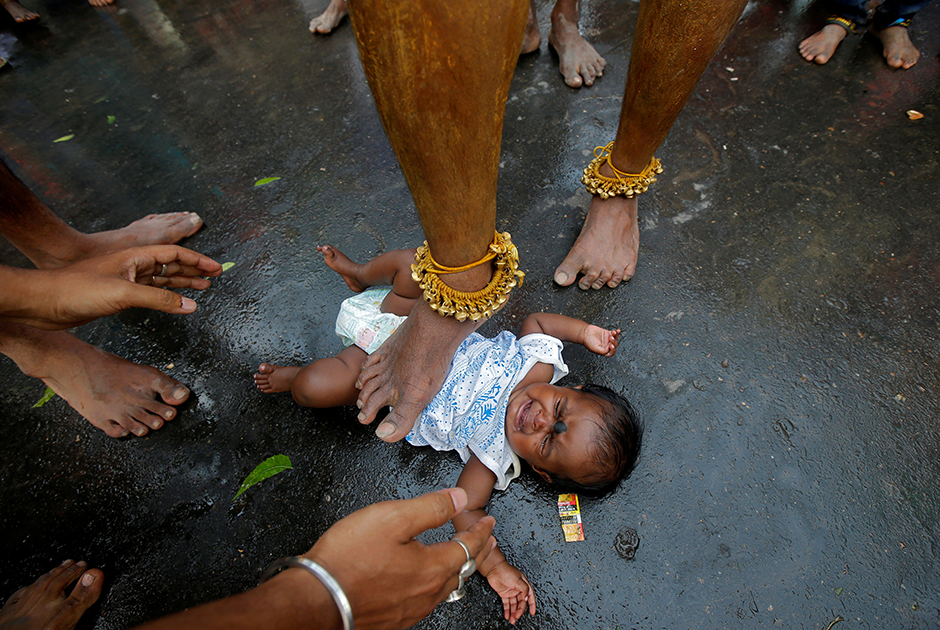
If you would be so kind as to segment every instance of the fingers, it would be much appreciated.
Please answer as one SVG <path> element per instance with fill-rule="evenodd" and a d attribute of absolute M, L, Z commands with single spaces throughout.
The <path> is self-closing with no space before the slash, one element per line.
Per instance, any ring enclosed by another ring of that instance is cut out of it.
<path fill-rule="evenodd" d="M 525 582 L 528 588 L 526 596 L 526 600 L 528 601 L 528 609 L 530 615 L 536 615 L 536 600 L 534 590 L 527 578 L 523 574 L 522 578 Z"/>
<path fill-rule="evenodd" d="M 424 531 L 442 526 L 467 505 L 467 495 L 463 489 L 455 488 L 450 488 L 429 493 L 412 499 L 386 504 L 394 509 L 394 514 L 391 518 L 401 517 L 402 526 L 398 531 L 392 530 L 392 536 L 399 539 L 403 543 L 408 542 Z M 469 542 L 464 540 L 473 555 L 474 549 Z M 457 566 L 459 566 L 465 561 L 465 557 Z M 458 549 L 459 545 L 452 545 Z"/>
<path fill-rule="evenodd" d="M 135 283 L 124 286 L 124 307 L 140 307 L 175 314 L 184 314 L 191 313 L 196 310 L 196 301 L 170 291 Z"/>
<path fill-rule="evenodd" d="M 168 273 L 170 265 L 175 263 L 185 271 L 184 275 L 197 275 L 214 277 L 222 274 L 222 265 L 208 257 L 191 250 L 174 245 L 163 245 L 138 248 L 153 257 L 156 270 L 161 270 L 164 263 L 168 266 Z"/>

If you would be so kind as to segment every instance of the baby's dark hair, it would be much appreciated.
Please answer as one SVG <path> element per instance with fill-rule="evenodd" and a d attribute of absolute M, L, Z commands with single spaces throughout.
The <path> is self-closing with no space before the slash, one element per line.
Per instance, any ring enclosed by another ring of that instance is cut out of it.
<path fill-rule="evenodd" d="M 583 384 L 581 391 L 596 398 L 602 422 L 598 436 L 594 444 L 593 460 L 597 465 L 599 470 L 592 476 L 577 482 L 565 479 L 558 479 L 559 484 L 585 494 L 597 496 L 611 490 L 620 481 L 627 478 L 633 470 L 637 460 L 641 446 L 643 427 L 638 415 L 629 401 L 623 396 L 607 387 L 594 384 Z"/>

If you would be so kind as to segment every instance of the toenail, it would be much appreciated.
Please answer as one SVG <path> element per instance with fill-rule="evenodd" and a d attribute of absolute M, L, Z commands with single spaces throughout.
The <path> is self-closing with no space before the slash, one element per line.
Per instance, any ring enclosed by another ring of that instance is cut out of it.
<path fill-rule="evenodd" d="M 162 426 L 163 422 L 158 419 L 154 421 L 153 420 L 152 425 L 151 425 L 153 429 L 158 429 Z"/>
<path fill-rule="evenodd" d="M 194 213 L 191 213 L 190 220 L 190 222 L 194 225 L 198 225 L 201 221 L 201 219 L 198 214 Z"/>
<path fill-rule="evenodd" d="M 568 274 L 563 272 L 559 272 L 559 273 L 555 275 L 554 281 L 559 284 L 563 285 L 568 279 Z"/>
<path fill-rule="evenodd" d="M 362 401 L 358 399 L 357 398 L 356 404 L 357 408 L 362 409 L 363 405 Z"/>
<path fill-rule="evenodd" d="M 76 563 L 76 566 L 80 567 L 84 567 L 88 565 L 87 564 L 85 561 L 80 561 Z"/>
<path fill-rule="evenodd" d="M 393 434 L 396 428 L 395 425 L 389 422 L 383 422 L 376 431 L 376 436 L 380 438 L 384 438 L 389 436 Z"/>
<path fill-rule="evenodd" d="M 81 580 L 82 585 L 87 587 L 92 585 L 95 580 L 95 575 L 88 573 L 86 573 Z"/>
<path fill-rule="evenodd" d="M 364 414 L 365 413 L 359 413 L 357 417 L 357 419 L 361 424 L 366 418 Z"/>
<path fill-rule="evenodd" d="M 145 435 L 147 431 L 144 427 L 140 427 L 140 428 L 134 430 L 134 432 L 137 436 L 141 436 Z"/>
<path fill-rule="evenodd" d="M 355 384 L 355 386 L 357 389 L 361 389 L 362 387 L 361 381 L 357 380 Z"/>
<path fill-rule="evenodd" d="M 125 430 L 121 432 L 120 437 L 125 437 L 129 435 L 129 432 Z"/>
<path fill-rule="evenodd" d="M 165 415 L 167 419 L 172 419 L 172 418 L 174 415 L 174 411 L 172 410 L 167 410 L 164 415 Z"/>
<path fill-rule="evenodd" d="M 67 559 L 62 562 L 61 566 L 66 566 L 72 563 L 72 561 L 71 559 Z"/>
<path fill-rule="evenodd" d="M 187 388 L 180 386 L 174 390 L 172 395 L 175 400 L 184 400 L 189 393 L 189 391 Z"/>

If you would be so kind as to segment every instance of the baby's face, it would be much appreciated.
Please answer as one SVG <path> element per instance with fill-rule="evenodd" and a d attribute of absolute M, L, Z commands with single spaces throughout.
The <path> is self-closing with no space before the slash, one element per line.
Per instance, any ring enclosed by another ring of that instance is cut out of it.
<path fill-rule="evenodd" d="M 600 430 L 602 421 L 597 400 L 579 389 L 560 387 L 544 383 L 534 383 L 510 394 L 505 421 L 506 435 L 510 446 L 515 453 L 525 460 L 549 482 L 552 476 L 578 481 L 595 471 L 591 461 L 596 432 Z"/>

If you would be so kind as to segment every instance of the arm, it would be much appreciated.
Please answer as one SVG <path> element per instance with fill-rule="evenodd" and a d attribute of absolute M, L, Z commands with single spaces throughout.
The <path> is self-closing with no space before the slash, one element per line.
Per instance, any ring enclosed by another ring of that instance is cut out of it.
<path fill-rule="evenodd" d="M 410 627 L 424 617 L 458 585 L 457 574 L 466 557 L 460 545 L 444 542 L 426 546 L 414 539 L 421 531 L 442 525 L 465 507 L 466 493 L 449 488 L 409 500 L 384 502 L 360 510 L 334 524 L 305 555 L 325 568 L 339 582 L 351 604 L 356 630 L 373 630 Z M 271 630 L 296 630 L 300 628 L 317 628 L 321 630 L 338 630 L 342 627 L 339 613 L 329 593 L 315 577 L 300 569 L 291 568 L 282 572 L 267 582 L 247 592 L 178 613 L 142 626 L 139 630 L 246 630 L 260 628 Z M 460 536 L 479 562 L 494 542 L 490 536 L 494 521 L 490 517 L 477 523 Z"/>
<path fill-rule="evenodd" d="M 128 249 L 81 261 L 59 269 L 31 270 L 0 266 L 0 316 L 10 321 L 50 330 L 72 327 L 133 307 L 144 307 L 171 313 L 190 313 L 197 307 L 194 301 L 162 288 L 185 288 L 206 289 L 211 283 L 204 277 L 221 275 L 221 265 L 205 256 L 174 245 L 164 245 Z"/>
<path fill-rule="evenodd" d="M 504 609 L 504 618 L 514 624 L 525 612 L 527 607 L 532 616 L 537 611 L 534 590 L 522 572 L 509 564 L 497 545 L 477 568 L 480 574 L 487 578 L 490 585 L 501 597 Z M 485 507 L 492 493 L 497 477 L 476 456 L 471 455 L 458 480 L 457 487 L 465 490 L 468 498 L 467 506 L 452 519 L 457 532 L 465 531 L 487 516 Z"/>
<path fill-rule="evenodd" d="M 593 325 L 588 324 L 584 321 L 557 314 L 543 313 L 530 314 L 524 321 L 520 329 L 520 336 L 535 333 L 541 333 L 553 336 L 563 341 L 578 343 L 597 354 L 609 357 L 615 354 L 619 341 L 620 329 L 613 329 L 609 330 Z"/>

